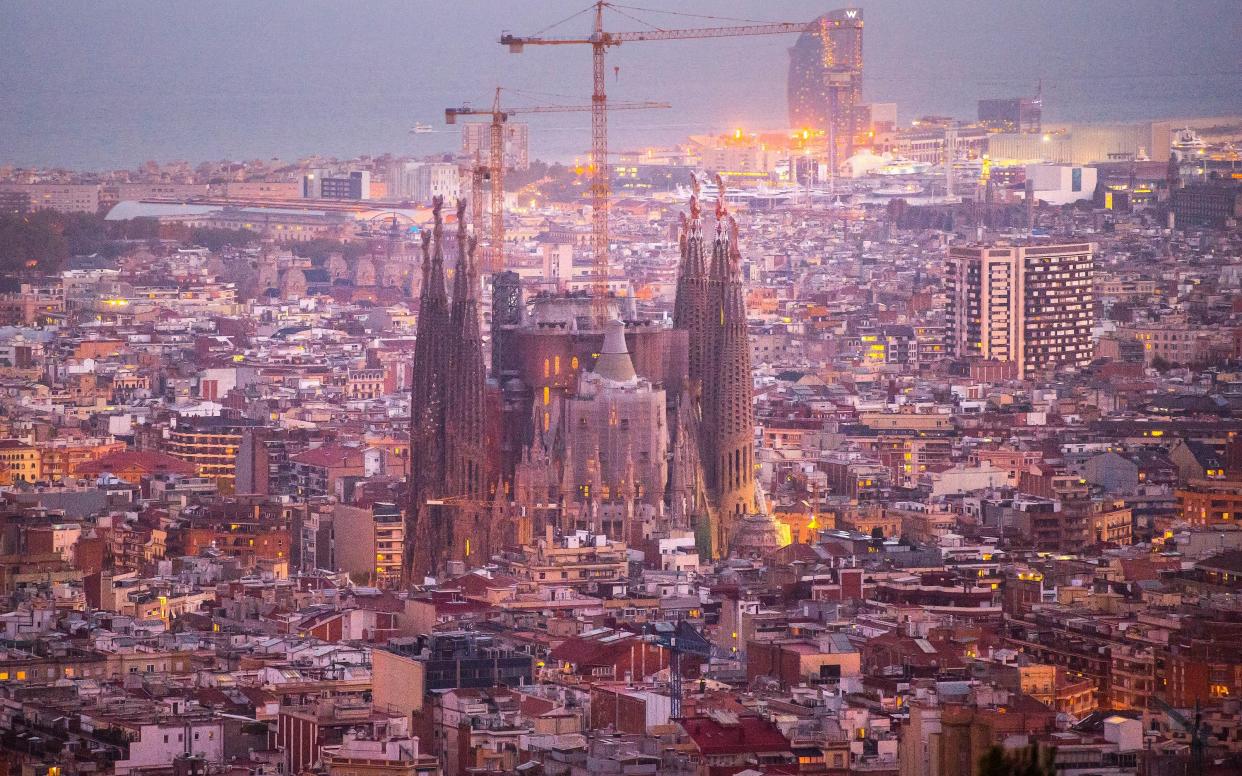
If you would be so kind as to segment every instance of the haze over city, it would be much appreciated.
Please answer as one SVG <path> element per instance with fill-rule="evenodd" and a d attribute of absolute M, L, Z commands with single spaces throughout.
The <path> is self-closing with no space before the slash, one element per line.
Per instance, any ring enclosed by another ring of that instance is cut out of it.
<path fill-rule="evenodd" d="M 806 0 L 463 0 L 0 1 L 0 676 L 0 776 L 1239 776 L 1242 766 L 1242 13 L 1238 0 L 876 0 L 846 6 Z"/>
<path fill-rule="evenodd" d="M 443 106 L 470 99 L 482 104 L 497 83 L 517 89 L 549 91 L 585 100 L 591 91 L 586 51 L 541 51 L 518 62 L 495 42 L 503 29 L 530 34 L 580 10 L 567 0 L 509 3 L 475 0 L 447 3 L 395 0 L 174 3 L 158 1 L 99 2 L 4 0 L 0 45 L 0 99 L 8 108 L 0 117 L 0 162 L 100 168 L 131 165 L 147 160 L 292 157 L 304 154 L 427 153 L 452 147 L 440 136 L 411 138 L 407 130 L 418 120 L 438 125 Z M 1045 78 L 1046 115 L 1054 121 L 1111 121 L 1235 112 L 1242 101 L 1242 63 L 1237 46 L 1242 9 L 1234 0 L 1129 0 L 1026 2 L 1015 0 L 886 0 L 860 3 L 868 17 L 866 99 L 899 103 L 903 116 L 969 112 L 978 96 L 1000 96 Z M 668 100 L 674 109 L 660 115 L 620 114 L 614 119 L 617 146 L 672 142 L 690 132 L 748 126 L 770 130 L 786 110 L 783 85 L 789 41 L 781 36 L 697 41 L 617 49 L 610 59 L 621 70 L 609 85 L 617 99 Z M 692 2 L 656 4 L 661 10 L 763 20 L 795 20 L 815 14 L 817 6 L 801 0 Z M 586 155 L 584 136 L 585 117 L 544 117 L 532 145 L 537 156 L 565 160 Z M 634 11 L 630 13 L 660 26 L 697 26 L 693 18 Z M 580 15 L 550 33 L 585 32 L 589 17 Z M 616 15 L 617 29 L 643 29 L 644 25 Z"/>

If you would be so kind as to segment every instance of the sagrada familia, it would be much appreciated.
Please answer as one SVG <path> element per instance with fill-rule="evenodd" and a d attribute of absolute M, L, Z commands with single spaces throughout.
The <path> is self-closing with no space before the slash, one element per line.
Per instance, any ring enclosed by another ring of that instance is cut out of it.
<path fill-rule="evenodd" d="M 406 578 L 413 583 L 458 565 L 480 565 L 507 547 L 524 545 L 550 525 L 559 533 L 582 530 L 639 546 L 658 538 L 693 533 L 703 557 L 722 557 L 752 539 L 761 505 L 755 482 L 752 378 L 737 223 L 725 206 L 723 185 L 718 187 L 713 238 L 706 239 L 696 180 L 688 215 L 681 216 L 679 268 L 672 328 L 635 320 L 631 300 L 610 297 L 604 319 L 590 298 L 579 294 L 540 294 L 526 301 L 517 275 L 504 271 L 492 276 L 491 369 L 486 371 L 479 302 L 480 277 L 473 239 L 466 234 L 463 202 L 458 203 L 456 250 L 449 297 L 441 200 L 434 201 L 432 230 L 423 234 L 422 277 L 412 384 L 411 468 L 406 516 Z"/>

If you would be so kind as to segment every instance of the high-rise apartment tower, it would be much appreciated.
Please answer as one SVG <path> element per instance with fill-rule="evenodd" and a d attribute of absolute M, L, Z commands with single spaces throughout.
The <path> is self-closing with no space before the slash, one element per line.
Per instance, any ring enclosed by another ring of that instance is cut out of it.
<path fill-rule="evenodd" d="M 948 338 L 950 351 L 957 357 L 975 357 L 1015 363 L 1021 377 L 1068 366 L 1083 367 L 1092 359 L 1091 329 L 1095 320 L 1092 287 L 1095 246 L 1090 243 L 1035 243 L 1022 245 L 990 245 L 949 248 Z"/>

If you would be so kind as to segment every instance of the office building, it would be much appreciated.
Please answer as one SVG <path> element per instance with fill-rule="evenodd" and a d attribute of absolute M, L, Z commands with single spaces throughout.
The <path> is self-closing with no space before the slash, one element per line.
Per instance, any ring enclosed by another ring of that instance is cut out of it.
<path fill-rule="evenodd" d="M 1042 97 L 1020 97 L 1001 99 L 984 99 L 978 101 L 977 116 L 979 124 L 996 131 L 1018 133 L 1040 133 L 1042 125 Z"/>
<path fill-rule="evenodd" d="M 837 160 L 844 160 L 852 153 L 856 134 L 867 129 L 861 125 L 859 111 L 862 101 L 863 45 L 863 14 L 861 9 L 849 8 L 830 12 L 813 21 L 790 50 L 790 66 L 788 78 L 788 103 L 790 124 L 794 129 L 803 128 L 824 132 L 835 148 Z"/>
<path fill-rule="evenodd" d="M 3 204 L 3 212 L 34 212 L 40 210 L 53 210 L 66 213 L 96 213 L 100 207 L 100 187 L 95 184 L 63 184 L 45 183 L 33 184 L 11 183 L 0 183 L 0 200 Z"/>
<path fill-rule="evenodd" d="M 507 169 L 524 170 L 529 167 L 529 125 L 523 122 L 506 122 L 503 128 L 504 164 Z M 490 124 L 477 122 L 462 124 L 462 155 L 471 160 L 478 158 L 486 162 L 490 155 Z"/>
<path fill-rule="evenodd" d="M 535 662 L 531 655 L 514 649 L 493 636 L 471 631 L 453 630 L 392 639 L 372 654 L 374 672 L 388 680 L 375 685 L 374 700 L 376 706 L 412 713 L 422 709 L 431 692 L 453 689 L 476 689 L 500 686 L 517 687 L 532 684 Z"/>
<path fill-rule="evenodd" d="M 1016 363 L 1019 377 L 1062 367 L 1083 367 L 1092 359 L 1091 329 L 1094 322 L 1092 287 L 1095 245 L 1086 243 L 952 247 L 949 251 L 948 345 L 955 356 Z"/>
<path fill-rule="evenodd" d="M 461 183 L 458 164 L 446 162 L 424 162 L 409 160 L 402 160 L 394 163 L 389 169 L 388 188 L 388 198 L 398 200 L 406 200 L 416 203 L 427 203 L 437 196 L 450 200 L 459 196 Z"/>
<path fill-rule="evenodd" d="M 353 171 L 342 174 L 327 173 L 320 170 L 307 173 L 303 178 L 303 198 L 314 199 L 327 199 L 360 200 L 370 199 L 370 171 Z"/>
<path fill-rule="evenodd" d="M 1242 185 L 1237 181 L 1226 181 L 1222 180 L 1189 185 L 1173 190 L 1170 195 L 1170 207 L 1177 225 L 1190 225 L 1223 228 L 1231 222 L 1236 223 L 1242 222 Z"/>

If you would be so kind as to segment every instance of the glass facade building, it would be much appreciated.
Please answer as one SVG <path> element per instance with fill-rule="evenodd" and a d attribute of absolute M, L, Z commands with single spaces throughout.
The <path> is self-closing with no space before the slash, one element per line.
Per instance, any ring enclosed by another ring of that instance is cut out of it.
<path fill-rule="evenodd" d="M 792 128 L 823 132 L 835 147 L 837 160 L 844 160 L 853 150 L 856 135 L 866 130 L 862 120 L 863 16 L 861 8 L 848 8 L 830 12 L 816 19 L 791 48 L 788 87 L 789 120 Z"/>

